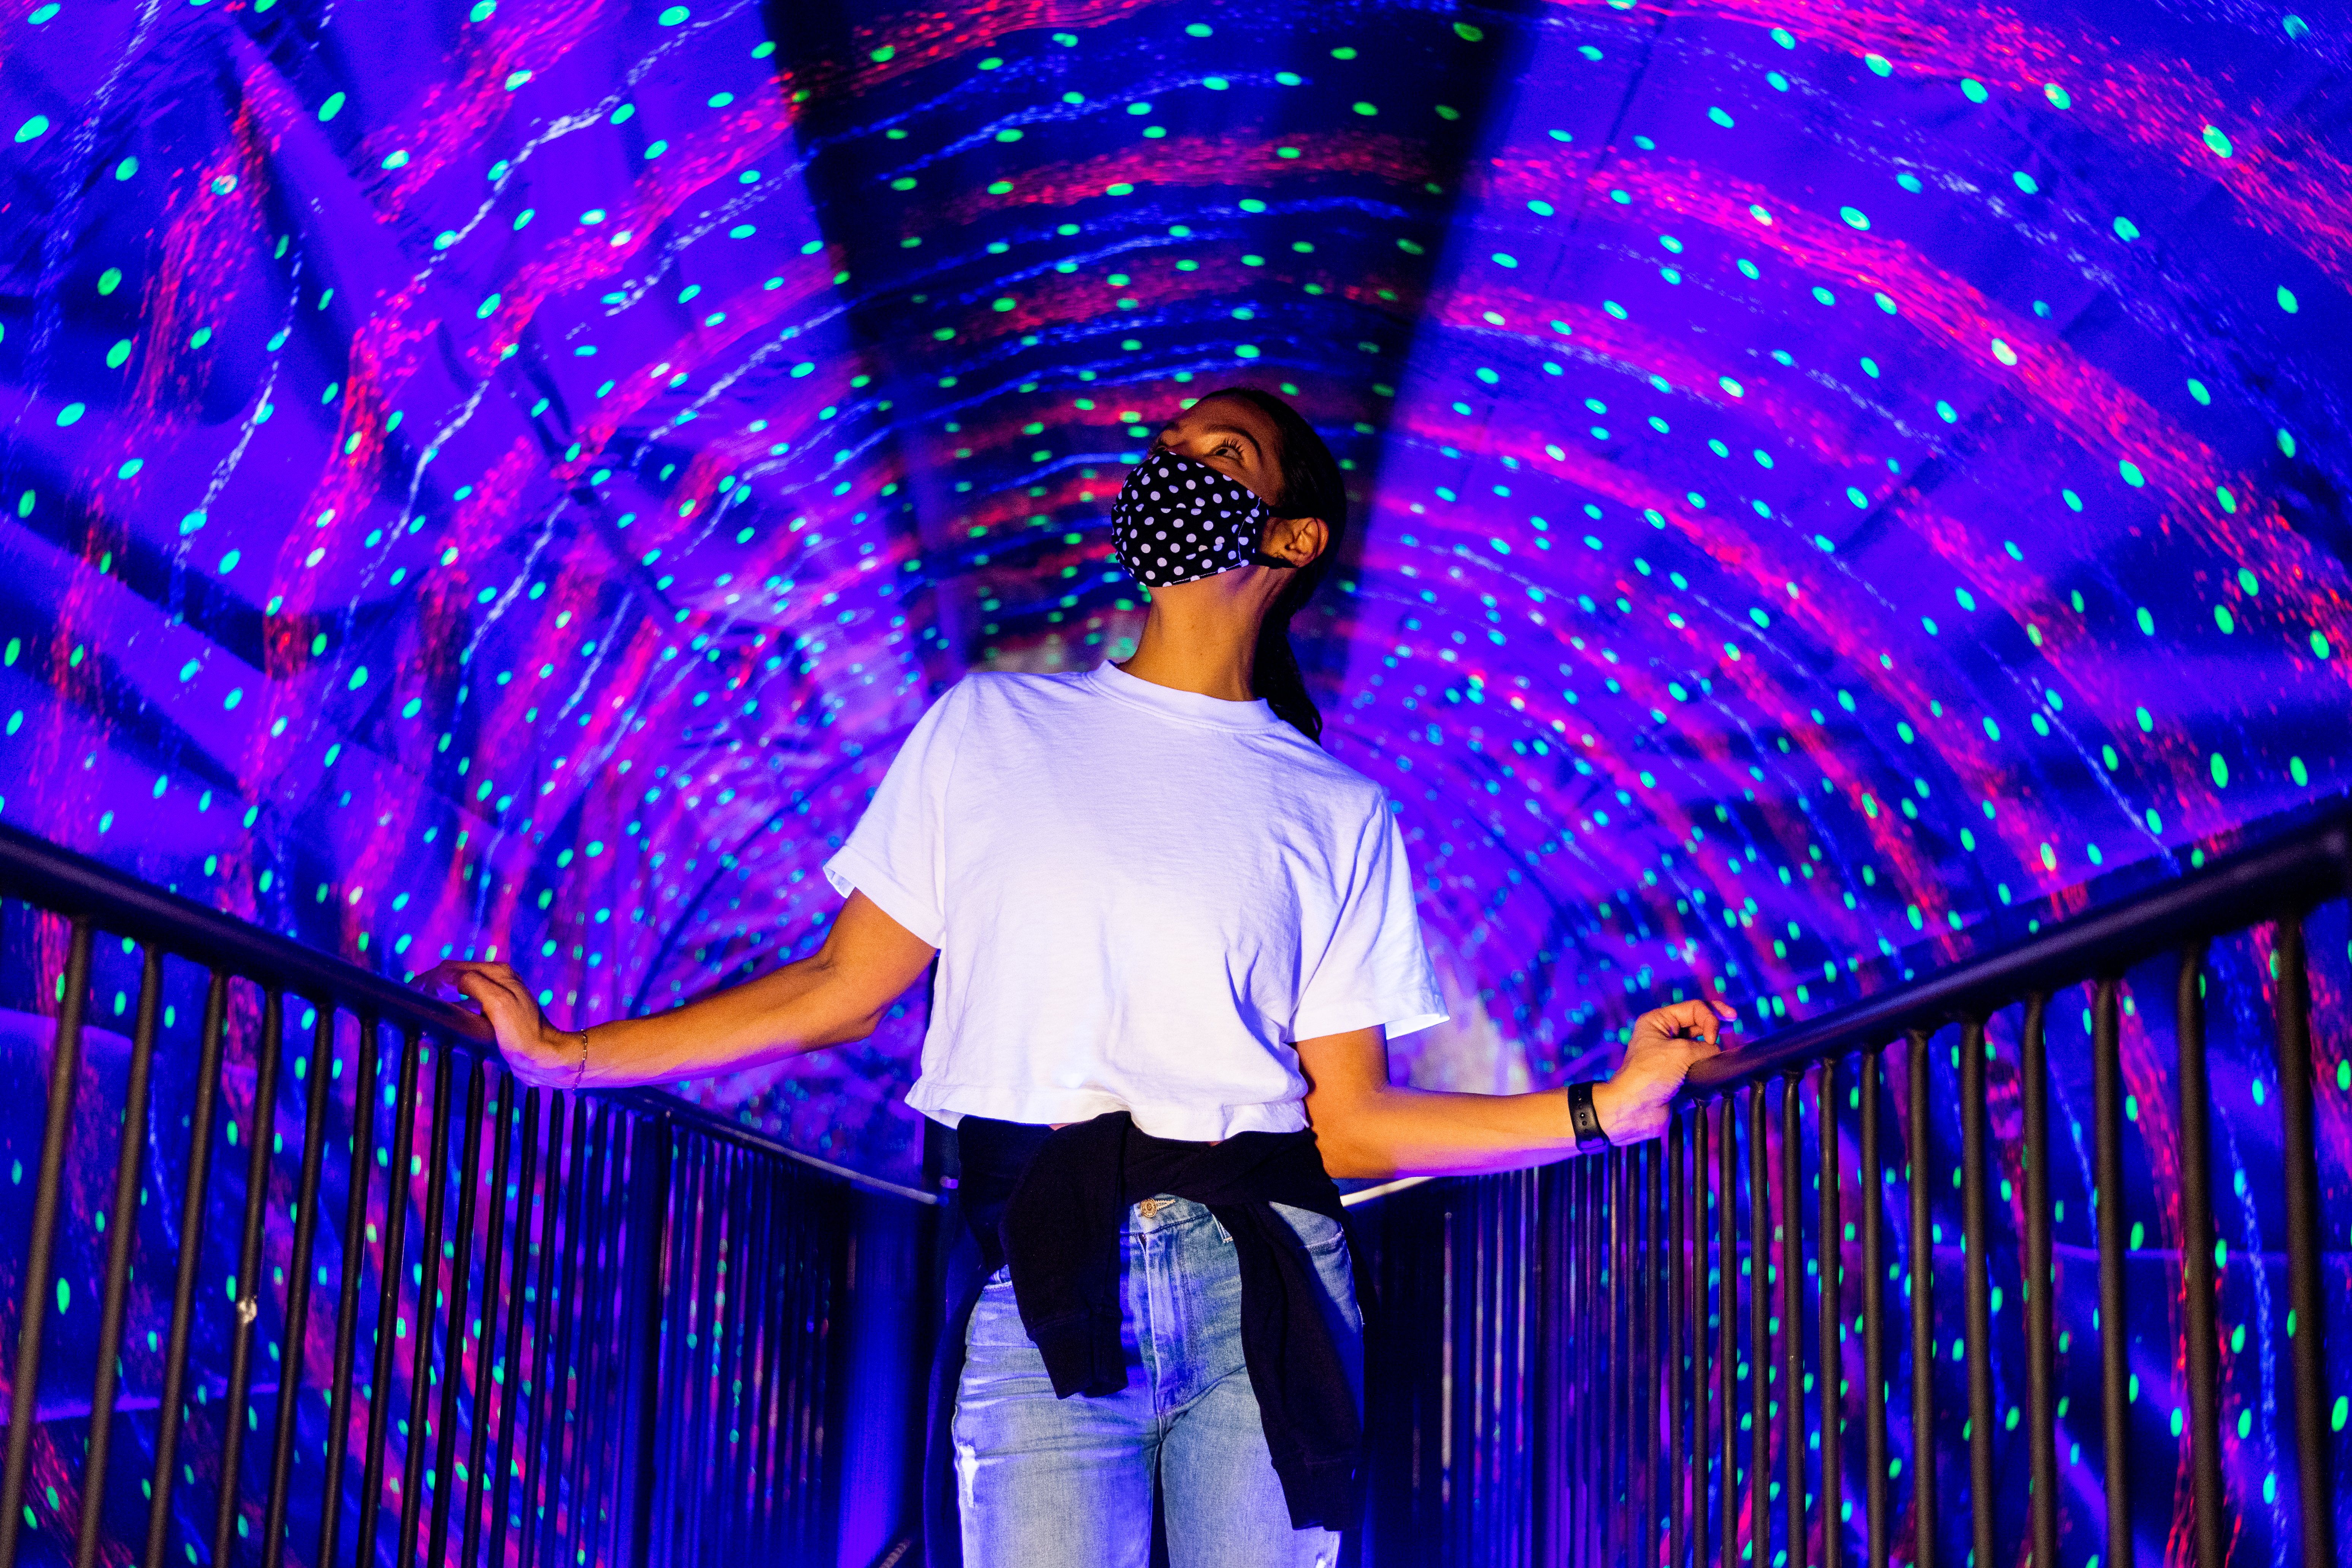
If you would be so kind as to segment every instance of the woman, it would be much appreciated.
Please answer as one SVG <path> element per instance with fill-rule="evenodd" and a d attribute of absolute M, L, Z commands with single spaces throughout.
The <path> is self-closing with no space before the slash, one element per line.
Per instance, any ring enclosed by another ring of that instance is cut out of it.
<path fill-rule="evenodd" d="M 1155 1485 L 1177 1568 L 1330 1565 L 1352 1506 L 1360 1389 L 1360 1329 L 1334 1178 L 1502 1171 L 1657 1134 L 1689 1063 L 1716 1050 L 1716 1014 L 1698 1001 L 1645 1014 L 1613 1079 L 1561 1091 L 1481 1097 L 1392 1086 L 1384 1041 L 1444 1016 L 1419 933 L 1403 845 L 1382 792 L 1316 745 L 1321 724 L 1288 647 L 1287 624 L 1328 571 L 1346 517 L 1340 470 L 1309 424 L 1271 394 L 1232 388 L 1202 398 L 1165 426 L 1113 508 L 1115 547 L 1151 600 L 1134 658 L 1076 676 L 973 675 L 948 691 L 915 727 L 856 829 L 825 870 L 847 900 L 820 952 L 659 1016 L 558 1031 L 506 965 L 447 962 L 425 975 L 478 1002 L 518 1077 L 565 1090 L 697 1079 L 864 1037 L 937 958 L 933 1007 L 911 1105 L 960 1130 L 964 1205 L 980 1258 L 941 1345 L 934 1472 L 952 1455 L 954 1520 L 934 1508 L 931 1558 L 982 1568 L 1138 1568 L 1148 1559 Z"/>

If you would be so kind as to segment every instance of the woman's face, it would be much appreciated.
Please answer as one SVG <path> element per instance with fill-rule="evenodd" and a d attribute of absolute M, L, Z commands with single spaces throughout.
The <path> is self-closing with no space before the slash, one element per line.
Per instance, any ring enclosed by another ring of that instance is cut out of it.
<path fill-rule="evenodd" d="M 1270 507 L 1276 506 L 1282 485 L 1278 465 L 1277 435 L 1270 420 L 1255 407 L 1240 400 L 1212 398 L 1196 404 L 1162 426 L 1153 446 L 1208 465 L 1237 479 Z"/>

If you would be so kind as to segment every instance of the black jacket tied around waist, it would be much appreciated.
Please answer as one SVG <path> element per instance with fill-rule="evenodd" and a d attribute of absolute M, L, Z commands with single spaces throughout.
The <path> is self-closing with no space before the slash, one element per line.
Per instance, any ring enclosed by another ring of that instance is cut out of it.
<path fill-rule="evenodd" d="M 970 1313 L 989 1277 L 1007 1263 L 1024 1326 L 1038 1347 L 1057 1396 L 1111 1395 L 1128 1384 L 1121 1337 L 1121 1237 L 1129 1206 L 1163 1194 L 1205 1205 L 1232 1239 L 1240 1275 L 1244 1358 L 1294 1528 L 1346 1529 L 1352 1521 L 1361 1425 L 1347 1363 L 1332 1334 L 1322 1282 L 1297 1234 L 1272 1205 L 1282 1204 L 1346 1222 L 1338 1190 L 1324 1168 L 1312 1132 L 1244 1132 L 1214 1143 L 1163 1140 L 1140 1131 L 1123 1110 L 1056 1130 L 967 1116 L 960 1122 L 961 1199 L 978 1257 L 950 1289 L 950 1308 L 934 1366 L 927 1480 L 927 1554 L 933 1568 L 961 1563 L 950 1430 Z"/>

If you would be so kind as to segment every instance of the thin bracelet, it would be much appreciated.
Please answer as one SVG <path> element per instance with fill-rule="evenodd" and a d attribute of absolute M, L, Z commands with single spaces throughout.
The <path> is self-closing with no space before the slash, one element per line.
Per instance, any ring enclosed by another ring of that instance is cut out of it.
<path fill-rule="evenodd" d="M 588 1061 L 589 1048 L 589 1030 L 584 1029 L 578 1031 L 582 1041 L 582 1047 L 579 1066 L 575 1072 L 575 1078 L 572 1091 L 575 1096 L 580 1092 Z"/>

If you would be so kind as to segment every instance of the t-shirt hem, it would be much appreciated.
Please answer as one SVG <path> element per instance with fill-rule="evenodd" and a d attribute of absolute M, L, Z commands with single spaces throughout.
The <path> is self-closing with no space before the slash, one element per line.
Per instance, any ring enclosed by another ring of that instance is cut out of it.
<path fill-rule="evenodd" d="M 1034 1125 L 1083 1121 L 1114 1111 L 1128 1110 L 1139 1129 L 1152 1136 L 1191 1142 L 1217 1141 L 1249 1131 L 1294 1131 L 1307 1126 L 1303 1099 L 1230 1105 L 1126 1100 L 1102 1091 L 997 1084 L 943 1084 L 919 1080 L 907 1097 L 907 1104 L 931 1119 L 952 1127 L 966 1114 Z"/>
<path fill-rule="evenodd" d="M 1380 1026 L 1392 1038 L 1422 1030 L 1446 1020 L 1450 1015 L 1433 997 L 1416 996 L 1355 1004 L 1342 1004 L 1300 1013 L 1294 1020 L 1291 1036 L 1294 1042 Z"/>

